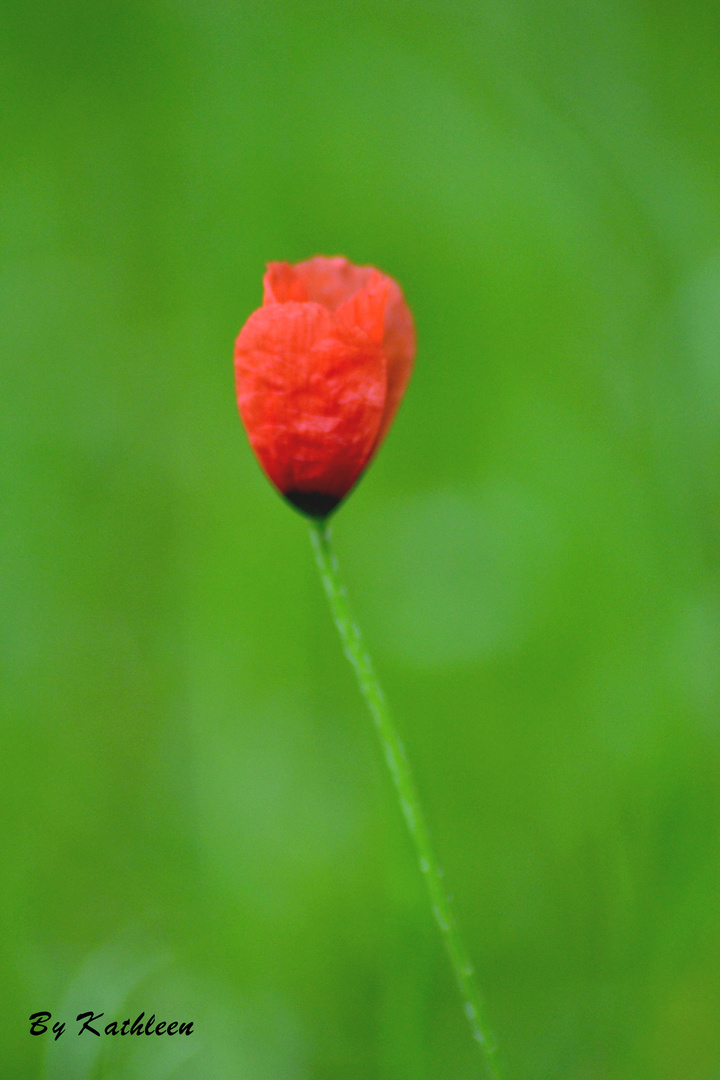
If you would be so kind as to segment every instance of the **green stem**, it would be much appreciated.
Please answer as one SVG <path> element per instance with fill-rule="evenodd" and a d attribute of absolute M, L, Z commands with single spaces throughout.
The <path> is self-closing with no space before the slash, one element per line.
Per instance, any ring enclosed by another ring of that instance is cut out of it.
<path fill-rule="evenodd" d="M 447 950 L 464 1002 L 464 1010 L 483 1058 L 487 1077 L 491 1080 L 503 1080 L 494 1044 L 484 1020 L 482 1004 L 473 968 L 451 910 L 443 879 L 443 874 L 435 855 L 413 778 L 402 743 L 391 716 L 383 693 L 365 648 L 359 628 L 351 613 L 331 541 L 329 527 L 326 522 L 311 521 L 311 536 L 321 577 L 346 654 L 357 675 L 359 686 L 371 713 L 415 848 L 421 870 L 429 892 L 433 913 Z"/>

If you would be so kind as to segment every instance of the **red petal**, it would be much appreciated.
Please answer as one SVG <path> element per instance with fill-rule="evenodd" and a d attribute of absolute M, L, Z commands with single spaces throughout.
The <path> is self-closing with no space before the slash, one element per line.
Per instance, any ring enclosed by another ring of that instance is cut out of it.
<path fill-rule="evenodd" d="M 366 285 L 339 306 L 334 314 L 337 320 L 347 326 L 359 328 L 374 342 L 378 344 L 384 342 L 386 310 L 391 284 L 391 279 L 372 269 Z"/>
<path fill-rule="evenodd" d="M 412 316 L 401 289 L 393 279 L 386 278 L 390 285 L 385 315 L 385 324 L 383 346 L 387 361 L 387 390 L 385 406 L 375 449 L 382 443 L 393 420 L 411 377 L 416 349 L 416 336 Z"/>
<path fill-rule="evenodd" d="M 372 267 L 357 267 L 342 257 L 329 257 L 318 256 L 294 265 L 286 263 L 268 263 L 264 282 L 265 290 L 263 303 L 310 300 L 319 303 L 333 311 L 365 286 L 374 271 Z"/>
<path fill-rule="evenodd" d="M 367 463 L 377 440 L 385 402 L 387 383 L 386 360 L 381 346 L 361 330 L 335 319 L 328 309 L 317 302 L 269 302 L 252 314 L 237 338 L 235 356 L 238 405 L 252 446 L 264 470 L 283 494 L 298 492 L 340 499 L 350 490 Z M 274 270 L 273 289 L 284 278 Z"/>
<path fill-rule="evenodd" d="M 387 360 L 388 385 L 385 406 L 376 448 L 382 443 L 392 423 L 411 376 L 416 347 L 413 319 L 400 288 L 393 279 L 368 266 L 358 267 L 343 257 L 317 257 L 294 265 L 280 262 L 268 264 L 264 281 L 265 289 L 263 303 L 312 300 L 337 311 L 338 318 L 366 329 L 373 340 L 377 340 L 378 326 L 383 323 L 383 347 Z M 381 320 L 379 289 L 381 280 L 387 287 L 384 316 Z"/>
<path fill-rule="evenodd" d="M 271 303 L 282 303 L 292 301 L 302 302 L 310 299 L 306 292 L 302 283 L 296 275 L 294 267 L 286 262 L 274 262 L 267 265 L 266 272 L 263 278 L 264 293 L 263 298 L 263 305 Z"/>

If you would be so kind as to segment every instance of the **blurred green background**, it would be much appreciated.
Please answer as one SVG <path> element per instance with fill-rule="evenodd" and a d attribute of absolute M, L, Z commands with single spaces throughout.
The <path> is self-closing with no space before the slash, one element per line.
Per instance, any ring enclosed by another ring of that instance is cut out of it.
<path fill-rule="evenodd" d="M 305 523 L 277 497 L 255 463 L 235 411 L 232 340 L 260 299 L 264 261 L 333 253 L 378 266 L 401 281 L 418 322 L 416 377 L 383 451 L 334 524 L 352 598 L 403 733 L 511 1080 L 718 1080 L 720 1069 L 720 6 L 706 2 L 369 0 L 221 3 L 204 0 L 4 0 L 1 7 L 0 336 L 2 343 L 2 648 L 0 1076 L 7 1080 L 461 1080 L 480 1072 L 380 753 L 318 585 Z M 140 1012 L 196 1023 L 191 1039 L 34 1038 L 27 1017 L 40 1009 L 68 1021 L 89 1008 L 117 1021 Z"/>

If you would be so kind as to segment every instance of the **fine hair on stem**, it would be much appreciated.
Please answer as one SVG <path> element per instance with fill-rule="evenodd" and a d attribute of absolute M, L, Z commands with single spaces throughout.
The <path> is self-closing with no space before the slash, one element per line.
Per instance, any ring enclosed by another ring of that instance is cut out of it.
<path fill-rule="evenodd" d="M 358 624 L 352 614 L 331 539 L 330 528 L 326 520 L 310 520 L 311 536 L 321 578 L 346 655 L 353 668 L 379 737 L 382 752 L 390 772 L 417 856 L 420 870 L 426 884 L 434 917 L 447 951 L 463 1000 L 464 1010 L 474 1039 L 479 1049 L 488 1080 L 503 1080 L 494 1040 L 489 1033 L 474 970 L 452 911 L 441 869 L 436 857 L 405 751 L 364 643 Z"/>

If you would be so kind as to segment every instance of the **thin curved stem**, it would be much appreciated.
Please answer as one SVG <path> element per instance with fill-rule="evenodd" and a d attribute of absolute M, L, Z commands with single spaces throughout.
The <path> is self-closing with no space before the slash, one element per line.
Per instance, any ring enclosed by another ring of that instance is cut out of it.
<path fill-rule="evenodd" d="M 458 928 L 453 917 L 443 879 L 443 873 L 437 861 L 405 751 L 366 649 L 357 623 L 352 615 L 331 543 L 329 527 L 326 522 L 311 521 L 311 536 L 323 584 L 346 655 L 356 673 L 360 689 L 369 709 L 380 739 L 382 750 L 396 788 L 401 806 L 417 855 L 421 872 L 427 886 L 434 916 L 447 950 L 463 999 L 465 1012 L 475 1040 L 479 1047 L 489 1080 L 502 1080 L 502 1073 L 497 1057 L 495 1045 L 484 1020 L 482 1003 L 473 968 Z"/>

